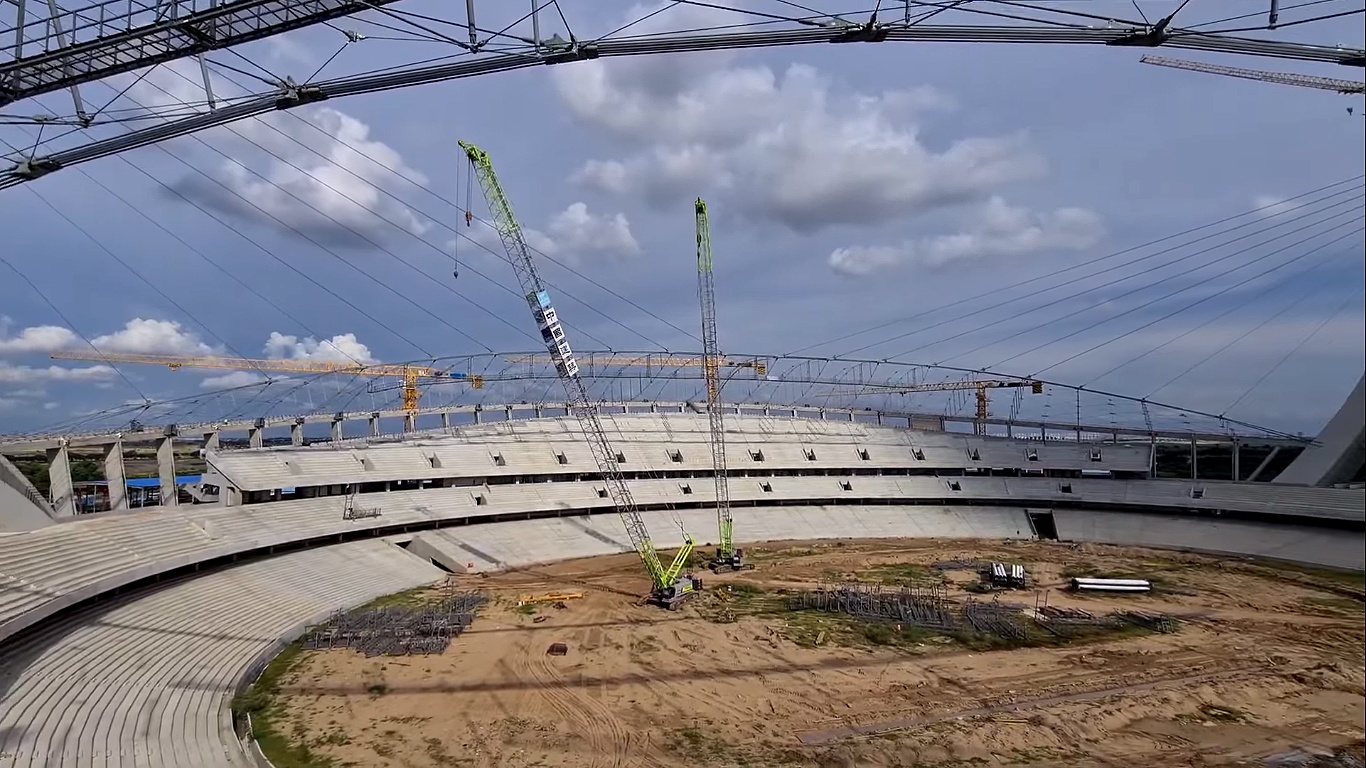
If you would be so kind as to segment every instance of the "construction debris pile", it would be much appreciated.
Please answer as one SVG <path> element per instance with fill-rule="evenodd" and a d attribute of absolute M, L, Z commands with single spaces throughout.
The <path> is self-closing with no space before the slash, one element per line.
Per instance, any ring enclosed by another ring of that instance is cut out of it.
<path fill-rule="evenodd" d="M 942 632 L 967 631 L 996 636 L 1015 642 L 1024 642 L 1030 640 L 1033 625 L 1056 637 L 1065 637 L 1079 631 L 1116 630 L 1128 626 L 1138 626 L 1161 633 L 1175 632 L 1178 626 L 1172 617 L 1129 610 L 1100 615 L 1073 608 L 1050 607 L 1040 601 L 1032 612 L 1019 604 L 971 599 L 958 603 L 948 598 L 946 588 L 940 585 L 902 587 L 894 590 L 859 584 L 848 584 L 826 589 L 800 592 L 789 597 L 789 610 L 810 610 L 841 614 L 867 622 L 884 622 Z"/>
<path fill-rule="evenodd" d="M 337 614 L 324 624 L 311 628 L 302 638 L 303 648 L 310 650 L 349 648 L 362 652 L 366 657 L 439 654 L 445 651 L 453 640 L 472 624 L 480 607 L 488 601 L 479 593 L 457 592 L 451 590 L 434 602 L 418 606 L 384 606 Z"/>

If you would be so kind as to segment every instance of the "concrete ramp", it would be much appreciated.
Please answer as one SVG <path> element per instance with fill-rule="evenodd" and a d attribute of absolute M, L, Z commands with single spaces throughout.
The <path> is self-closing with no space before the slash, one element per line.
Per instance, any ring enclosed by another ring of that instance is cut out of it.
<path fill-rule="evenodd" d="M 498 570 L 506 565 L 493 555 L 467 545 L 456 538 L 457 531 L 431 531 L 416 534 L 407 547 L 409 553 L 438 564 L 454 573 L 461 574 L 472 572 Z"/>

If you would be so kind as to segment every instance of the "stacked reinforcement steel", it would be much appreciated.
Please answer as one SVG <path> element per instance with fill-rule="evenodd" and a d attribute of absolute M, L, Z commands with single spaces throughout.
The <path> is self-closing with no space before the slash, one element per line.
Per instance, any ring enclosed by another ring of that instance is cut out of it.
<path fill-rule="evenodd" d="M 326 623 L 308 631 L 302 639 L 303 647 L 310 650 L 352 648 L 370 657 L 384 655 L 388 656 L 438 654 L 444 652 L 451 642 L 472 624 L 479 608 L 488 600 L 478 593 L 452 593 L 428 604 L 419 606 L 385 606 L 338 614 Z"/>
<path fill-rule="evenodd" d="M 906 587 L 896 591 L 885 591 L 880 588 L 861 585 L 843 585 L 834 589 L 799 593 L 791 598 L 789 607 L 795 610 L 816 610 L 833 613 L 840 613 L 868 621 L 893 621 L 908 625 L 930 629 L 951 630 L 961 626 L 942 586 L 920 587 Z"/>

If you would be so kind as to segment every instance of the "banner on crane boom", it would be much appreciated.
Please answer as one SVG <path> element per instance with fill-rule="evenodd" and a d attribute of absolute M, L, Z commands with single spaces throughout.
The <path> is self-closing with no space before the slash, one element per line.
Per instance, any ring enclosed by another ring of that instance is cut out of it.
<path fill-rule="evenodd" d="M 543 339 L 560 375 L 573 377 L 577 376 L 579 368 L 574 358 L 547 291 L 541 290 L 527 295 L 527 301 L 532 309 Z"/>

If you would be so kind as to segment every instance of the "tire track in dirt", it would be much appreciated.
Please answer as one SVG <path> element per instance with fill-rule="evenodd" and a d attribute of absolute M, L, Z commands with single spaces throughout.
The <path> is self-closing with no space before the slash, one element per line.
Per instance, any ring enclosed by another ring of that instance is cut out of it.
<path fill-rule="evenodd" d="M 1038 709 L 1065 704 L 1099 700 L 1122 694 L 1144 693 L 1172 685 L 1181 685 L 1255 676 L 1264 671 L 1256 669 L 1240 669 L 1229 671 L 1151 681 L 1144 683 L 1057 696 L 1024 700 L 1007 704 L 955 711 L 944 714 L 820 731 L 809 731 L 798 734 L 798 740 L 804 745 L 821 745 L 852 737 L 876 735 L 896 731 L 923 728 L 940 722 Z"/>
<path fill-rule="evenodd" d="M 626 768 L 631 752 L 631 735 L 612 711 L 591 697 L 580 696 L 572 690 L 570 685 L 545 657 L 529 652 L 524 661 L 524 670 L 537 686 L 547 704 L 576 729 L 577 733 L 585 739 L 591 755 L 587 768 Z"/>

